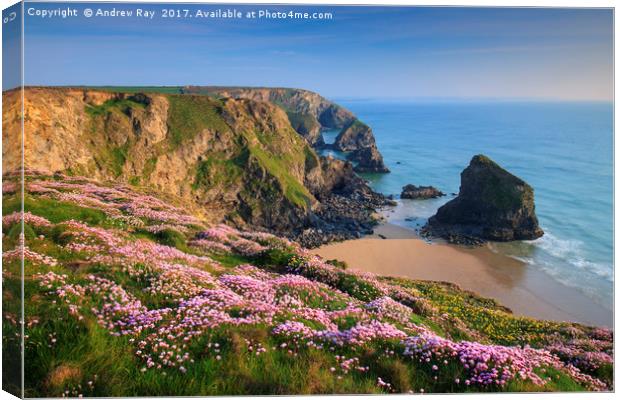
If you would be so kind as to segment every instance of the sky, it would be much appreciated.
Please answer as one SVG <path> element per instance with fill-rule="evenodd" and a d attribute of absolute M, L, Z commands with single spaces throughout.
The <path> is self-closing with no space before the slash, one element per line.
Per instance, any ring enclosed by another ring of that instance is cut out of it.
<path fill-rule="evenodd" d="M 140 8 L 156 11 L 155 19 L 83 17 L 84 5 L 71 3 L 80 16 L 71 18 L 43 18 L 25 15 L 25 82 L 29 85 L 216 85 L 293 87 L 309 89 L 330 97 L 347 98 L 483 98 L 506 99 L 611 100 L 613 96 L 613 15 L 610 9 L 495 8 L 463 8 L 292 6 L 173 5 L 172 8 L 195 10 L 236 9 L 245 12 L 254 10 L 332 12 L 332 20 L 161 18 L 162 5 L 90 4 L 90 8 L 134 10 Z M 64 8 L 62 4 L 27 3 L 25 8 L 48 9 Z"/>

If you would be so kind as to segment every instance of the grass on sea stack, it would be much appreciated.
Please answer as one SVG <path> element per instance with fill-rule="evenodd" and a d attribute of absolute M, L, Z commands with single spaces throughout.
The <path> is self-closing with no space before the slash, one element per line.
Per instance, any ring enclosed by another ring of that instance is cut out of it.
<path fill-rule="evenodd" d="M 356 272 L 332 260 L 324 261 L 289 241 L 266 233 L 242 231 L 222 225 L 208 227 L 181 208 L 117 185 L 104 186 L 84 178 L 30 175 L 27 181 L 25 271 L 26 397 L 65 396 L 117 396 L 371 393 L 611 390 L 612 349 L 613 339 L 611 331 L 572 324 L 538 321 L 512 316 L 492 300 L 481 298 L 451 285 L 380 277 Z M 5 184 L 3 228 L 4 347 L 6 364 L 18 351 L 18 324 L 20 288 L 18 238 L 20 215 L 12 198 L 15 188 Z M 11 374 L 5 374 L 4 388 L 11 389 Z"/>

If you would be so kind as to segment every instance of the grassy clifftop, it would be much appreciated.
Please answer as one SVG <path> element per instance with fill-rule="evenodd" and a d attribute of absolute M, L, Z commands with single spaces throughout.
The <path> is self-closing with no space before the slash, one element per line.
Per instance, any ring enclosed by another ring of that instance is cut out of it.
<path fill-rule="evenodd" d="M 95 180 L 59 174 L 45 175 L 30 173 L 26 176 L 24 228 L 25 240 L 25 268 L 26 396 L 91 396 L 358 393 L 599 390 L 611 389 L 613 340 L 611 331 L 574 324 L 541 321 L 514 316 L 496 303 L 447 284 L 390 278 L 355 272 L 339 262 L 320 259 L 290 241 L 269 234 L 237 230 L 224 225 L 211 225 L 181 207 L 121 184 L 101 184 Z M 19 304 L 14 300 L 20 296 L 19 256 L 20 206 L 14 195 L 20 188 L 6 176 L 3 185 L 3 230 L 4 362 L 18 354 Z M 5 373 L 4 388 L 11 388 L 13 375 Z"/>

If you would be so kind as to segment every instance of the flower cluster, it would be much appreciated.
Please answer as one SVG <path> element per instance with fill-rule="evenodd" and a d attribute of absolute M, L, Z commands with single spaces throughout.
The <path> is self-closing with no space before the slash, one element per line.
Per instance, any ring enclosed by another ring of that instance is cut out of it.
<path fill-rule="evenodd" d="M 41 195 L 61 201 L 70 202 L 82 207 L 99 209 L 112 218 L 125 222 L 132 226 L 143 226 L 145 222 L 149 224 L 153 221 L 156 225 L 168 224 L 173 225 L 174 229 L 182 231 L 188 226 L 202 226 L 200 220 L 181 209 L 170 205 L 152 196 L 145 195 L 134 192 L 128 187 L 120 185 L 107 187 L 85 178 L 61 176 L 62 180 L 48 180 L 35 173 L 30 173 L 32 179 L 27 182 L 25 189 L 28 193 Z"/>
<path fill-rule="evenodd" d="M 8 262 L 22 259 L 26 261 L 30 262 L 35 265 L 42 265 L 46 266 L 51 267 L 58 265 L 58 261 L 54 258 L 50 256 L 43 254 L 38 253 L 30 249 L 26 246 L 19 246 L 14 249 L 3 252 L 2 257 L 3 261 Z"/>
<path fill-rule="evenodd" d="M 46 219 L 33 214 L 30 212 L 15 212 L 10 214 L 3 216 L 2 221 L 3 227 L 7 228 L 23 220 L 25 224 L 27 224 L 38 227 L 48 227 L 52 224 Z"/>
<path fill-rule="evenodd" d="M 543 378 L 535 370 L 550 366 L 566 372 L 577 381 L 582 383 L 595 390 L 600 390 L 606 387 L 604 383 L 585 374 L 581 373 L 578 369 L 565 366 L 558 358 L 546 350 L 533 348 L 526 346 L 522 348 L 484 344 L 466 341 L 454 342 L 427 331 L 403 341 L 405 346 L 404 355 L 416 360 L 421 363 L 432 363 L 432 369 L 437 371 L 442 363 L 446 363 L 450 360 L 457 360 L 465 370 L 468 378 L 463 381 L 464 385 L 497 386 L 502 386 L 515 377 L 522 380 L 529 380 L 538 385 L 545 385 L 550 378 Z"/>

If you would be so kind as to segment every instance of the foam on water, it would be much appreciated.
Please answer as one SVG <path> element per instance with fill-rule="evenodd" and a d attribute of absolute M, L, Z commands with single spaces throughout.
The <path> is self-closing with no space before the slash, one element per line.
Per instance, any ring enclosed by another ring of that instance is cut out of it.
<path fill-rule="evenodd" d="M 586 258 L 584 249 L 585 243 L 579 240 L 572 240 L 560 239 L 547 230 L 545 235 L 541 238 L 535 241 L 530 242 L 552 256 L 565 261 L 578 268 L 595 274 L 613 283 L 613 265 L 606 265 L 589 261 Z"/>

